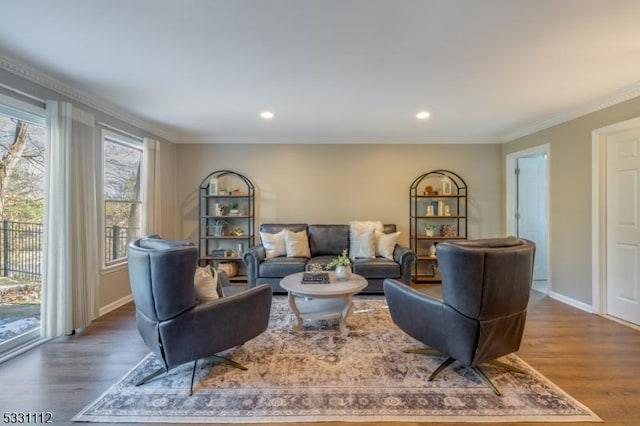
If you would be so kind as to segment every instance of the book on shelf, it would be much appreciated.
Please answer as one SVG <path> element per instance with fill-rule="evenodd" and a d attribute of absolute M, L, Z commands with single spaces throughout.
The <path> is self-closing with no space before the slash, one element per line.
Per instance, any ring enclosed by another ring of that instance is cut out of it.
<path fill-rule="evenodd" d="M 304 272 L 302 278 L 301 283 L 306 284 L 329 284 L 329 274 L 326 272 L 313 273 L 311 272 Z"/>

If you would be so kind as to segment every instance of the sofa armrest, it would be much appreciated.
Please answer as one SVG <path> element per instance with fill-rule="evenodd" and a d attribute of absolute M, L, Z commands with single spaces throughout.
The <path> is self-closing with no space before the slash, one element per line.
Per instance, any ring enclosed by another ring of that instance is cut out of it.
<path fill-rule="evenodd" d="M 258 270 L 259 266 L 266 258 L 266 253 L 263 245 L 259 244 L 246 250 L 242 255 L 242 257 L 247 269 L 247 287 L 252 288 L 256 286 L 258 275 Z"/>
<path fill-rule="evenodd" d="M 412 265 L 416 262 L 417 258 L 416 253 L 411 249 L 407 247 L 396 244 L 393 255 L 395 261 L 400 265 L 400 269 L 401 273 L 400 281 L 408 285 L 412 284 L 411 283 L 411 271 Z"/>

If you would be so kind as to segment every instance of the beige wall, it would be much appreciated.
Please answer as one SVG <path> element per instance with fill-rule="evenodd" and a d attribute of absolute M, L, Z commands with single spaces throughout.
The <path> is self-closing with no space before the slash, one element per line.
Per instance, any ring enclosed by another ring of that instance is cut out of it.
<path fill-rule="evenodd" d="M 345 223 L 351 220 L 380 220 L 387 223 L 396 223 L 402 233 L 400 242 L 408 245 L 409 207 L 409 188 L 413 180 L 423 173 L 436 169 L 448 169 L 461 175 L 466 181 L 469 188 L 469 236 L 473 238 L 501 235 L 503 218 L 502 208 L 500 144 L 438 145 L 220 145 L 178 145 L 178 206 L 181 218 L 181 237 L 196 241 L 198 231 L 196 190 L 204 178 L 213 170 L 228 169 L 244 174 L 255 183 L 257 195 L 257 223 Z"/>
<path fill-rule="evenodd" d="M 549 165 L 550 177 L 550 211 L 549 238 L 551 291 L 588 305 L 592 304 L 591 261 L 591 208 L 591 154 L 592 130 L 640 116 L 640 97 L 584 116 L 519 139 L 502 146 L 502 165 L 506 163 L 506 155 L 546 143 L 550 144 L 550 161 Z"/>

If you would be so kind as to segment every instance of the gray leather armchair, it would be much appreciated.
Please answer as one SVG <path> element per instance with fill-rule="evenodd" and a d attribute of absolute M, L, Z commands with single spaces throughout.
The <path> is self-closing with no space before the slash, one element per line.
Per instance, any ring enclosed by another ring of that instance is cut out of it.
<path fill-rule="evenodd" d="M 247 369 L 230 360 L 217 356 L 219 352 L 240 345 L 262 333 L 268 326 L 272 298 L 270 285 L 262 285 L 234 295 L 199 304 L 194 287 L 194 277 L 199 251 L 189 242 L 164 240 L 157 238 L 143 238 L 131 242 L 128 247 L 128 263 L 131 288 L 136 309 L 136 321 L 139 332 L 145 344 L 163 364 L 162 368 L 141 380 L 138 385 L 144 384 L 162 373 L 167 373 L 171 368 L 194 360 L 191 382 L 191 393 L 198 358 L 216 357 L 216 361 L 226 363 L 242 369 Z M 219 285 L 218 294 L 222 297 L 222 289 Z"/>
<path fill-rule="evenodd" d="M 533 242 L 513 237 L 440 243 L 437 247 L 437 254 L 442 280 L 442 298 L 429 296 L 393 279 L 386 279 L 383 285 L 391 316 L 395 324 L 406 333 L 428 346 L 432 350 L 408 350 L 404 352 L 432 354 L 439 352 L 449 356 L 430 376 L 429 382 L 454 361 L 470 367 L 499 396 L 499 391 L 479 367 L 483 363 L 487 362 L 515 371 L 519 370 L 495 359 L 518 350 L 522 338 L 531 287 L 535 246 Z"/>

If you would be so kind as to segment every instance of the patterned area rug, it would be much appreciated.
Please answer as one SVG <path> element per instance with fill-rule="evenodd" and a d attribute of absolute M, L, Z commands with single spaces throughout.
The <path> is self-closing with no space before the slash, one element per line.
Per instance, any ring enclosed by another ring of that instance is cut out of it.
<path fill-rule="evenodd" d="M 270 326 L 266 332 L 242 346 L 228 351 L 224 355 L 248 367 L 247 372 L 219 364 L 214 367 L 211 360 L 199 360 L 193 396 L 189 396 L 192 363 L 184 365 L 145 385 L 137 387 L 133 384 L 160 365 L 153 355 L 147 356 L 123 378 L 77 415 L 73 420 L 96 422 L 202 423 L 348 421 L 394 421 L 419 422 L 442 421 L 504 422 L 511 421 L 601 421 L 594 413 L 564 392 L 514 354 L 501 359 L 524 370 L 527 374 L 511 373 L 488 365 L 483 369 L 494 381 L 503 394 L 500 398 L 481 382 L 472 371 L 455 363 L 431 383 L 425 379 L 445 358 L 403 353 L 401 349 L 424 346 L 405 334 L 392 323 L 384 299 L 371 297 L 355 299 L 355 314 L 348 320 L 351 332 L 348 337 L 341 337 L 335 321 L 305 321 L 303 333 L 290 332 L 294 320 L 284 297 L 274 297 Z"/>

